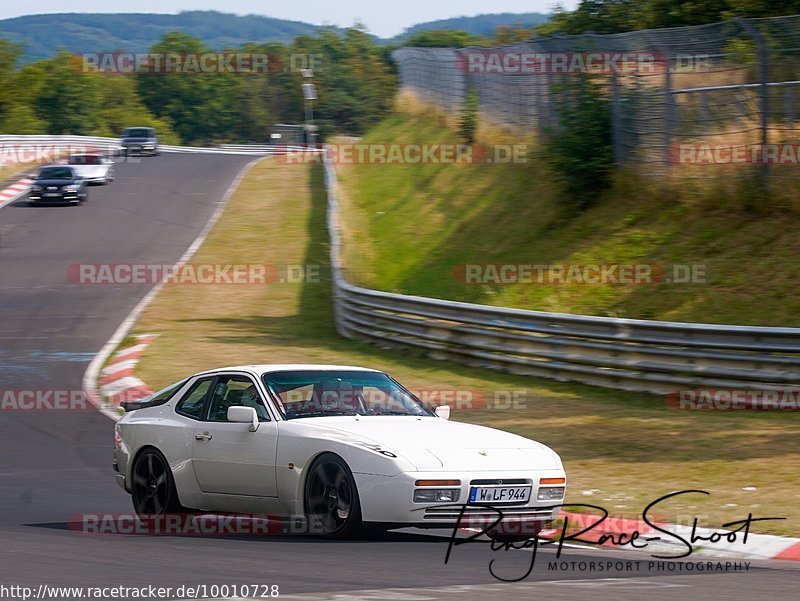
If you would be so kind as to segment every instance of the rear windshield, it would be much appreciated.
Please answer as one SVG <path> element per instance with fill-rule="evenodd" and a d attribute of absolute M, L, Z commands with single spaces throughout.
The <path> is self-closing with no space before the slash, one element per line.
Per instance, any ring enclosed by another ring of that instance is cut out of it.
<path fill-rule="evenodd" d="M 139 401 L 134 401 L 123 403 L 123 407 L 128 411 L 162 405 L 166 403 L 188 382 L 188 378 L 171 385 Z"/>
<path fill-rule="evenodd" d="M 95 155 L 73 155 L 68 160 L 69 164 L 74 165 L 98 165 L 102 164 L 102 157 Z"/>
<path fill-rule="evenodd" d="M 154 130 L 147 128 L 128 128 L 123 131 L 123 137 L 154 137 Z"/>
<path fill-rule="evenodd" d="M 40 172 L 39 179 L 73 179 L 73 172 L 71 168 L 67 167 L 45 167 Z"/>

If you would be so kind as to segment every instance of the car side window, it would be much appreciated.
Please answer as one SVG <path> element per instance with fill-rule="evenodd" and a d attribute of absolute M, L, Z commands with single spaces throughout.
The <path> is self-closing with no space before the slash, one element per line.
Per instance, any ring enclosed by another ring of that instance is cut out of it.
<path fill-rule="evenodd" d="M 204 404 L 205 399 L 213 381 L 213 378 L 206 378 L 198 381 L 187 391 L 176 406 L 176 412 L 187 417 L 199 420 L 202 419 Z"/>
<path fill-rule="evenodd" d="M 212 393 L 207 417 L 208 421 L 221 422 L 228 422 L 227 416 L 228 408 L 234 406 L 243 406 L 255 409 L 260 421 L 269 421 L 270 417 L 261 399 L 254 382 L 249 377 L 241 375 L 220 375 L 217 380 Z"/>

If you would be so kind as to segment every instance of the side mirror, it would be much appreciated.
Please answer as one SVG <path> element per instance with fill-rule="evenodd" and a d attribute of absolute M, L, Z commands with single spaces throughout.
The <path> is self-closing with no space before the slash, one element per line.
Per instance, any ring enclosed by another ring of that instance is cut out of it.
<path fill-rule="evenodd" d="M 449 420 L 451 410 L 450 406 L 444 405 L 442 406 L 437 406 L 435 409 L 435 413 L 437 416 L 446 420 Z"/>
<path fill-rule="evenodd" d="M 227 415 L 228 422 L 239 423 L 250 423 L 250 432 L 256 432 L 260 424 L 256 410 L 251 407 L 233 406 L 228 408 Z"/>

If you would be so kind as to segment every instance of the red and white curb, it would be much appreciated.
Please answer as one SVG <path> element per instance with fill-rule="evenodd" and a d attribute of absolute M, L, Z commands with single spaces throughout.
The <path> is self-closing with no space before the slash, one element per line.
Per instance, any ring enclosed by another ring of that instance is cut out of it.
<path fill-rule="evenodd" d="M 587 532 L 578 536 L 581 540 L 599 544 L 600 538 L 613 536 L 613 540 L 619 542 L 621 535 L 626 534 L 625 540 L 629 541 L 634 531 L 638 531 L 641 538 L 637 541 L 637 545 L 643 545 L 643 538 L 659 536 L 661 540 L 649 542 L 643 550 L 661 555 L 680 555 L 688 550 L 684 543 L 664 532 L 669 532 L 691 542 L 693 534 L 697 539 L 693 544 L 692 556 L 696 555 L 729 559 L 744 559 L 800 561 L 800 538 L 785 537 L 748 532 L 746 543 L 744 539 L 744 533 L 727 530 L 698 527 L 694 529 L 690 526 L 662 523 L 655 523 L 662 532 L 640 519 L 606 517 L 604 521 Z M 598 516 L 562 511 L 558 518 L 568 520 L 567 534 L 574 533 L 591 526 L 598 520 Z M 630 544 L 619 546 L 609 538 L 605 538 L 602 547 L 642 551 L 642 549 L 634 549 Z M 715 542 L 707 541 L 711 537 Z"/>
<path fill-rule="evenodd" d="M 27 178 L 23 178 L 11 185 L 1 191 L 0 192 L 0 209 L 18 199 L 28 191 L 33 180 Z"/>
<path fill-rule="evenodd" d="M 158 336 L 150 334 L 136 336 L 136 344 L 117 351 L 101 371 L 98 381 L 98 388 L 104 400 L 105 408 L 118 408 L 121 402 L 141 400 L 153 392 L 145 383 L 134 375 L 134 369 L 145 349 Z"/>

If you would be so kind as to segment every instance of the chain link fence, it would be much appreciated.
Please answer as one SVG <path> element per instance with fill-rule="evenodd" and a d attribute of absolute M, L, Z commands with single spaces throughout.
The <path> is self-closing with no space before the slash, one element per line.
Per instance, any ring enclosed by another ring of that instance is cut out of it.
<path fill-rule="evenodd" d="M 459 110 L 472 90 L 477 96 L 482 118 L 499 124 L 547 135 L 559 129 L 560 107 L 570 101 L 568 79 L 583 74 L 599 82 L 609 101 L 615 163 L 644 165 L 650 173 L 664 174 L 680 166 L 687 175 L 705 176 L 707 166 L 755 165 L 771 177 L 800 177 L 800 170 L 783 166 L 800 166 L 796 130 L 800 107 L 800 15 L 758 19 L 737 19 L 708 25 L 604 35 L 593 34 L 541 37 L 522 43 L 497 47 L 437 48 L 400 48 L 392 54 L 399 67 L 401 87 L 450 112 Z"/>

